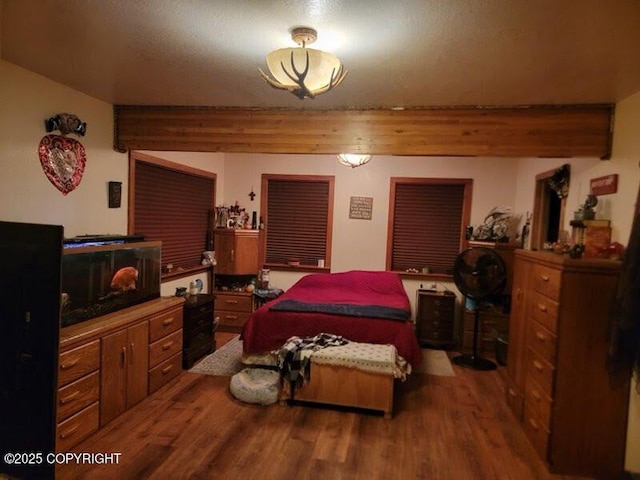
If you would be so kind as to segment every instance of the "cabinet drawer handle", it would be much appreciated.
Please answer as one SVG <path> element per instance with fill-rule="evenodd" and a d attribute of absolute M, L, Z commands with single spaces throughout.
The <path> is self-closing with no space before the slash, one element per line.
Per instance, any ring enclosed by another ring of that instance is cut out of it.
<path fill-rule="evenodd" d="M 122 347 L 121 356 L 121 360 L 123 368 L 126 364 L 126 347 Z"/>
<path fill-rule="evenodd" d="M 438 325 L 439 327 L 439 323 L 438 321 L 434 321 L 433 320 L 432 325 L 437 327 Z"/>
<path fill-rule="evenodd" d="M 63 405 L 70 402 L 76 398 L 80 393 L 80 392 L 81 391 L 77 390 L 72 393 L 64 397 L 61 397 L 59 401 L 61 405 L 62 404 Z"/>
<path fill-rule="evenodd" d="M 170 341 L 162 345 L 162 350 L 165 351 L 171 348 L 174 343 L 174 341 Z"/>
<path fill-rule="evenodd" d="M 539 362 L 536 360 L 533 361 L 533 366 L 540 372 L 542 372 L 544 370 L 544 366 Z"/>
<path fill-rule="evenodd" d="M 67 370 L 75 366 L 79 363 L 79 358 L 77 358 L 67 363 L 63 363 L 60 365 L 60 369 L 63 370 Z"/>
<path fill-rule="evenodd" d="M 540 331 L 536 331 L 536 338 L 541 341 L 544 342 L 546 340 L 546 336 L 541 332 Z"/>
<path fill-rule="evenodd" d="M 540 279 L 544 282 L 549 282 L 550 279 L 551 278 L 545 275 L 540 275 Z"/>
<path fill-rule="evenodd" d="M 63 439 L 67 438 L 71 436 L 79 429 L 80 425 L 81 424 L 76 424 L 74 427 L 66 431 L 67 432 L 60 433 L 59 437 L 62 439 Z"/>
<path fill-rule="evenodd" d="M 538 306 L 539 310 L 546 313 L 548 310 L 547 306 L 545 304 L 540 303 Z"/>
<path fill-rule="evenodd" d="M 173 318 L 168 318 L 163 321 L 163 325 L 166 326 L 170 325 L 174 320 Z"/>
<path fill-rule="evenodd" d="M 238 304 L 238 301 L 236 300 L 225 300 L 225 303 L 230 304 Z"/>
<path fill-rule="evenodd" d="M 537 390 L 536 391 L 535 389 L 531 391 L 531 393 L 533 397 L 536 402 L 540 402 L 541 398 L 541 397 Z"/>
<path fill-rule="evenodd" d="M 440 312 L 436 310 L 432 312 L 435 317 L 439 317 L 440 316 Z"/>
<path fill-rule="evenodd" d="M 434 303 L 436 306 L 440 306 L 441 304 L 442 303 L 438 300 L 437 299 Z"/>
<path fill-rule="evenodd" d="M 174 365 L 169 365 L 162 369 L 162 374 L 167 374 L 171 369 L 172 371 L 173 366 Z"/>
<path fill-rule="evenodd" d="M 529 418 L 529 422 L 532 428 L 537 432 L 539 431 L 539 428 L 536 422 L 531 418 Z"/>
<path fill-rule="evenodd" d="M 230 319 L 235 320 L 233 319 L 238 319 L 238 316 L 234 315 L 226 315 L 225 317 L 226 319 Z"/>
<path fill-rule="evenodd" d="M 511 397 L 515 398 L 517 397 L 517 393 L 511 388 L 508 389 L 508 393 Z"/>

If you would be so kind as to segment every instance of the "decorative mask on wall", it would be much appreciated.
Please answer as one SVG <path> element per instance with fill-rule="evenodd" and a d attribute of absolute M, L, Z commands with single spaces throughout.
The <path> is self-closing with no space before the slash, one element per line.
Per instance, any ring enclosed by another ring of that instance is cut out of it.
<path fill-rule="evenodd" d="M 47 132 L 58 130 L 64 135 L 49 134 L 42 137 L 39 146 L 39 157 L 44 173 L 52 184 L 65 195 L 76 188 L 80 183 L 84 172 L 86 161 L 86 153 L 82 144 L 77 140 L 63 136 L 72 133 L 82 136 L 86 133 L 86 123 L 81 121 L 78 117 L 72 114 L 59 114 L 44 121 Z"/>

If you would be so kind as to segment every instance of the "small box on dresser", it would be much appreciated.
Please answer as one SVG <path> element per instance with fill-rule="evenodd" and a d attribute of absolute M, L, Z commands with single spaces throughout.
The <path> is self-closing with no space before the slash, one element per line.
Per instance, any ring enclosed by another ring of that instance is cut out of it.
<path fill-rule="evenodd" d="M 191 367 L 195 361 L 203 356 L 213 352 L 215 348 L 214 305 L 214 296 L 211 294 L 200 294 L 189 297 L 184 304 L 183 333 L 183 366 L 186 370 Z"/>

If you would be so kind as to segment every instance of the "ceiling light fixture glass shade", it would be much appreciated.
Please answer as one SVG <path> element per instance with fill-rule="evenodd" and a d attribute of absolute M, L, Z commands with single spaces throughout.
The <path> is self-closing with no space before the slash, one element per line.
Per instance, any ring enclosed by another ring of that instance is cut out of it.
<path fill-rule="evenodd" d="M 348 154 L 342 153 L 337 156 L 339 162 L 343 165 L 348 166 L 354 168 L 363 165 L 367 163 L 371 160 L 372 156 L 364 154 Z"/>
<path fill-rule="evenodd" d="M 332 55 L 323 51 L 307 48 L 306 45 L 314 42 L 317 38 L 317 32 L 309 28 L 297 28 L 292 31 L 292 39 L 301 46 L 297 48 L 286 48 L 275 50 L 267 55 L 267 65 L 272 78 L 259 68 L 262 78 L 270 85 L 275 88 L 289 91 L 300 99 L 311 98 L 326 92 L 339 85 L 344 79 L 348 72 L 344 69 L 339 59 Z"/>

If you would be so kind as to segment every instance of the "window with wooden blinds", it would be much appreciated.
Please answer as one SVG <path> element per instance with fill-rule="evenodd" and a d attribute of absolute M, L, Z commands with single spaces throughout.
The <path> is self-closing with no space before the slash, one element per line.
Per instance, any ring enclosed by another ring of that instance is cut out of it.
<path fill-rule="evenodd" d="M 162 265 L 173 264 L 174 269 L 200 266 L 203 251 L 206 250 L 207 232 L 209 228 L 210 214 L 215 204 L 215 174 L 133 152 L 130 161 L 130 181 L 132 185 L 129 206 L 129 233 L 143 235 L 146 240 L 162 240 Z"/>
<path fill-rule="evenodd" d="M 427 269 L 429 274 L 439 274 L 450 275 L 456 256 L 466 247 L 465 228 L 470 222 L 472 179 L 392 178 L 391 182 L 388 236 L 387 269 L 400 272 L 412 271 L 422 273 Z"/>
<path fill-rule="evenodd" d="M 299 260 L 301 266 L 318 267 L 318 260 L 324 259 L 326 268 L 330 268 L 334 180 L 334 176 L 262 175 L 262 216 L 265 224 L 264 241 L 264 263 L 268 266 L 286 265 Z"/>

